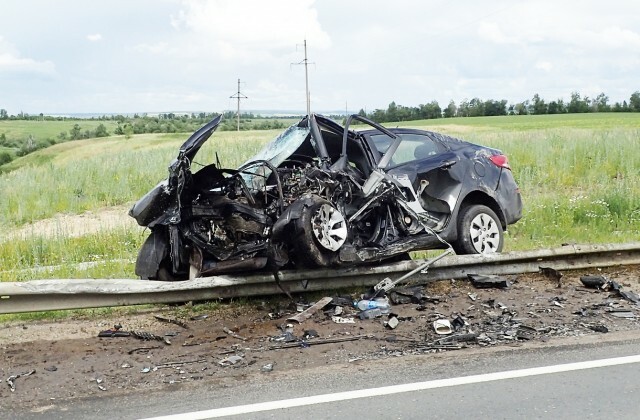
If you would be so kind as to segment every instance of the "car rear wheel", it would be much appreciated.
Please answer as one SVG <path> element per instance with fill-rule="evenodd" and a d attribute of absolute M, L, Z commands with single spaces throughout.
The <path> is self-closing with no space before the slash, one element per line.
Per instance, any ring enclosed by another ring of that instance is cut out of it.
<path fill-rule="evenodd" d="M 454 244 L 454 248 L 458 254 L 488 254 L 500 252 L 502 251 L 504 239 L 504 232 L 501 224 L 495 212 L 486 206 L 477 204 L 465 207 L 461 210 L 458 219 L 458 238 Z"/>
<path fill-rule="evenodd" d="M 295 259 L 301 266 L 315 267 L 329 266 L 336 263 L 338 252 L 346 240 L 348 234 L 346 221 L 342 213 L 327 201 L 319 197 L 315 197 L 312 204 L 306 208 L 302 215 L 296 222 L 296 237 L 293 242 Z"/>

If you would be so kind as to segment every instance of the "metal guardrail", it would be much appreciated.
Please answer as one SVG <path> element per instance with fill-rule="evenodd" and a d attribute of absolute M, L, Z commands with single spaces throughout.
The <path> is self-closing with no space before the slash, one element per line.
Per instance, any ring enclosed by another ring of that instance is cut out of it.
<path fill-rule="evenodd" d="M 56 279 L 0 283 L 0 314 L 13 313 L 176 302 L 198 301 L 222 298 L 276 294 L 282 293 L 271 274 L 261 273 L 247 276 L 213 276 L 178 282 L 145 281 L 134 279 Z M 488 274 L 507 275 L 539 271 L 540 266 L 552 267 L 557 270 L 569 270 L 611 266 L 640 264 L 640 242 L 623 244 L 591 245 L 571 245 L 553 249 L 486 255 L 449 256 L 433 264 L 427 274 L 419 273 L 407 280 L 413 284 L 423 284 L 439 280 L 466 278 L 467 274 Z M 279 273 L 281 286 L 292 292 L 331 290 L 347 287 L 368 287 L 376 284 L 386 277 L 398 277 L 420 266 L 425 260 L 415 260 L 391 264 L 334 269 L 283 271 Z"/>

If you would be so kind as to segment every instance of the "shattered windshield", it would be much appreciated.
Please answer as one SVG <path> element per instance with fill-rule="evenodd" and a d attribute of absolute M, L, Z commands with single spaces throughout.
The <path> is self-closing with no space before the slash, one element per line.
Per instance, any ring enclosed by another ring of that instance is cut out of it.
<path fill-rule="evenodd" d="M 245 167 L 251 162 L 260 161 L 268 161 L 273 167 L 277 167 L 293 154 L 300 146 L 309 134 L 311 130 L 307 127 L 301 127 L 294 125 L 288 128 L 274 139 L 268 143 L 255 155 L 244 163 L 240 168 L 244 168 L 242 176 L 246 183 L 250 188 L 260 190 L 264 185 L 264 181 L 270 174 L 268 168 L 262 165 Z"/>
<path fill-rule="evenodd" d="M 254 156 L 248 160 L 245 164 L 257 160 L 266 160 L 274 166 L 277 167 L 283 162 L 292 154 L 293 154 L 304 141 L 310 131 L 308 127 L 298 127 L 296 124 L 287 129 L 274 139 L 267 144 Z"/>

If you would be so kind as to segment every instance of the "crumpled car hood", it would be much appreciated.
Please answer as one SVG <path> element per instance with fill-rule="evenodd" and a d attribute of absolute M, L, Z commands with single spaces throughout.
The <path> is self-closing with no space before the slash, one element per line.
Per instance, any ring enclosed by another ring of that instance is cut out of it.
<path fill-rule="evenodd" d="M 219 125 L 222 119 L 222 115 L 219 115 L 192 134 L 182 145 L 179 150 L 180 154 L 184 156 L 191 162 L 204 143 L 208 140 Z"/>

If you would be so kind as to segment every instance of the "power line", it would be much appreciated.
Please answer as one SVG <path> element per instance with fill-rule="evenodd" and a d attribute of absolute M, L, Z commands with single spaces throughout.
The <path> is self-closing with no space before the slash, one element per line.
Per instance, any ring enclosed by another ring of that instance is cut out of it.
<path fill-rule="evenodd" d="M 231 96 L 230 97 L 230 98 L 237 99 L 237 131 L 240 131 L 240 103 L 241 99 L 247 99 L 248 97 L 242 94 L 240 90 L 240 84 L 241 82 L 239 78 L 238 80 L 238 89 L 236 94 Z"/>

